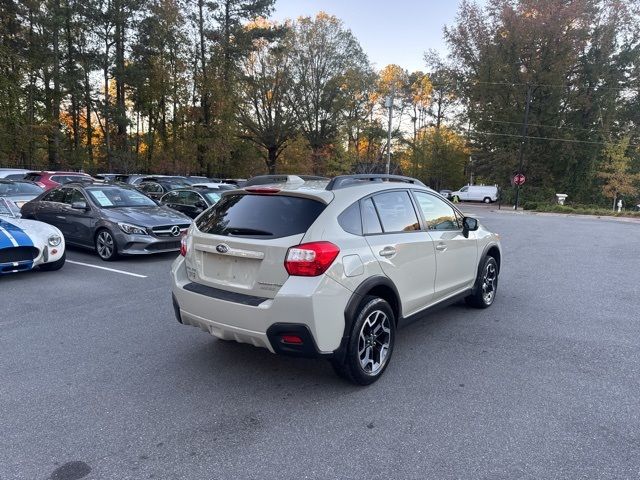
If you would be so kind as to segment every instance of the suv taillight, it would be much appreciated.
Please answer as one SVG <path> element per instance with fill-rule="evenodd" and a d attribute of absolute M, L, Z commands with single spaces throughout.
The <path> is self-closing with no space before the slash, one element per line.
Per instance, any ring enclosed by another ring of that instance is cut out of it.
<path fill-rule="evenodd" d="M 180 250 L 180 255 L 185 256 L 186 256 L 187 252 L 187 235 L 185 234 L 183 234 L 181 239 Z"/>
<path fill-rule="evenodd" d="M 338 247 L 331 242 L 321 241 L 302 244 L 294 247 L 289 248 L 284 265 L 289 275 L 298 276 L 316 276 L 320 275 L 326 271 L 336 258 L 340 251 Z"/>

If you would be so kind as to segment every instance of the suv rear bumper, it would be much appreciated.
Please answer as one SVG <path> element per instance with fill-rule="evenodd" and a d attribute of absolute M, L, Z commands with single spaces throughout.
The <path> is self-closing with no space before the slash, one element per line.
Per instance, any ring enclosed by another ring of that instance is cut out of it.
<path fill-rule="evenodd" d="M 172 288 L 174 307 L 178 321 L 184 324 L 195 326 L 219 338 L 266 348 L 272 352 L 305 356 L 321 356 L 331 354 L 339 348 L 344 332 L 344 310 L 353 293 L 326 275 L 315 277 L 295 277 L 294 282 L 286 281 L 274 298 L 264 298 L 228 292 L 224 296 L 223 291 L 191 282 L 187 277 L 183 257 L 178 257 L 172 267 Z M 278 336 L 284 333 L 296 334 L 302 338 L 303 345 L 284 344 Z"/>

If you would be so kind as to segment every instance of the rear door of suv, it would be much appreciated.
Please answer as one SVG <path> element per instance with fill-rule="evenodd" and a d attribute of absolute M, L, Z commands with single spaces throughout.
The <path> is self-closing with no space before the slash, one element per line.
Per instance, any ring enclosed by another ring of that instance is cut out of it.
<path fill-rule="evenodd" d="M 258 194 L 243 192 L 224 195 L 219 202 L 204 213 L 196 220 L 191 242 L 185 260 L 189 279 L 195 283 L 228 291 L 266 298 L 273 298 L 289 276 L 284 266 L 288 249 L 300 243 L 306 232 L 326 206 L 322 201 L 307 197 L 284 194 Z"/>

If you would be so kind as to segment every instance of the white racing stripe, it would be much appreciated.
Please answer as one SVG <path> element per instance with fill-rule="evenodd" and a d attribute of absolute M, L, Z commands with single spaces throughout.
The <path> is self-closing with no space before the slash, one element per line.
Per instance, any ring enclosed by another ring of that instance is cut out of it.
<path fill-rule="evenodd" d="M 5 229 L 2 227 L 0 227 L 0 232 L 1 232 L 7 237 L 14 247 L 18 247 L 18 244 L 14 237 Z"/>
<path fill-rule="evenodd" d="M 104 267 L 86 263 L 69 260 L 66 260 L 66 263 L 69 263 L 89 267 L 98 269 L 112 272 L 131 276 L 139 278 L 146 278 L 148 276 L 115 269 Z"/>

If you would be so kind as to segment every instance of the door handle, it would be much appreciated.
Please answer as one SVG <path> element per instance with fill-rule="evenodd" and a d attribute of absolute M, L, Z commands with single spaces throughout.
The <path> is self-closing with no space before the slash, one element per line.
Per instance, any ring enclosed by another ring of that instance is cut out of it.
<path fill-rule="evenodd" d="M 394 247 L 388 246 L 386 247 L 384 247 L 379 253 L 380 256 L 387 257 L 391 257 L 396 254 L 396 250 Z"/>
<path fill-rule="evenodd" d="M 56 214 L 56 218 L 63 220 L 66 220 L 66 217 L 65 216 L 57 215 Z"/>
<path fill-rule="evenodd" d="M 445 251 L 447 250 L 447 246 L 446 244 L 441 242 L 442 243 L 438 243 L 435 248 L 439 251 Z"/>

